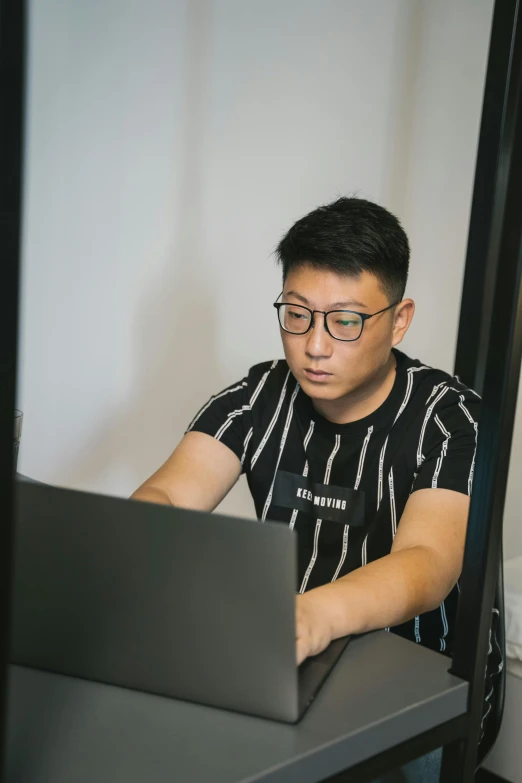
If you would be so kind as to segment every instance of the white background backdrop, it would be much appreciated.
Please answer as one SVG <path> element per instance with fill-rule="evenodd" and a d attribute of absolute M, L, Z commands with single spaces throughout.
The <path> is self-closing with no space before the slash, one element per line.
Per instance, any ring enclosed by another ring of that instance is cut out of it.
<path fill-rule="evenodd" d="M 208 396 L 243 376 L 250 365 L 282 354 L 272 303 L 280 292 L 280 276 L 271 254 L 283 232 L 305 212 L 342 194 L 355 193 L 378 201 L 399 215 L 411 239 L 412 269 L 408 294 L 417 301 L 417 315 L 403 350 L 443 369 L 452 369 L 493 0 L 261 0 L 88 0 L 31 0 L 29 82 L 19 405 L 25 414 L 19 469 L 25 474 L 52 483 L 124 496 L 130 494 L 172 451 L 195 412 Z M 521 488 L 510 486 L 506 526 L 510 547 L 522 551 Z M 222 506 L 232 513 L 252 515 L 254 510 L 242 481 Z M 522 466 L 522 425 L 519 421 L 513 461 Z M 191 325 L 190 312 L 196 307 L 205 314 L 199 330 Z M 247 315 L 250 331 L 239 327 Z"/>

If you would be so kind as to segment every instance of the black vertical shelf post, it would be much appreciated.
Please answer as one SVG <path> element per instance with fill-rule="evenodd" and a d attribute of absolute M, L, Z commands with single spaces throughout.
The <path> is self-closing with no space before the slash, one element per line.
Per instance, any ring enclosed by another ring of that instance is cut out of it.
<path fill-rule="evenodd" d="M 474 190 L 455 369 L 465 383 L 477 387 L 483 397 L 471 504 L 458 610 L 452 672 L 470 683 L 469 724 L 466 739 L 448 746 L 444 752 L 441 780 L 470 783 L 474 779 L 484 700 L 484 675 L 489 645 L 489 635 L 501 546 L 502 522 L 522 354 L 522 26 L 520 0 L 497 0 L 494 13 Z"/>
<path fill-rule="evenodd" d="M 0 688 L 0 778 L 4 780 L 6 693 L 9 640 L 9 616 L 11 581 L 11 555 L 12 551 L 14 470 L 13 445 L 17 363 L 17 336 L 19 297 L 19 276 L 21 244 L 25 85 L 25 0 L 1 0 L 0 5 L 0 286 L 0 550 L 0 635 L 1 657 Z"/>
<path fill-rule="evenodd" d="M 468 240 L 455 360 L 455 372 L 462 382 L 482 395 L 488 337 L 490 333 L 494 287 L 498 265 L 498 254 L 489 252 L 491 237 L 495 186 L 502 154 L 501 141 L 507 107 L 508 89 L 511 73 L 515 24 L 518 5 L 517 0 L 497 0 L 493 17 L 483 101 Z"/>

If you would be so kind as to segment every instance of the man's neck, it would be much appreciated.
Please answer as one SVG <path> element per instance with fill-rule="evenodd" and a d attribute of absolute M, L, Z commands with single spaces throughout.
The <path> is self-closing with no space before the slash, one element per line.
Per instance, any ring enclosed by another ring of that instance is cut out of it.
<path fill-rule="evenodd" d="M 385 402 L 393 387 L 396 374 L 396 358 L 392 351 L 388 362 L 363 386 L 337 400 L 313 400 L 314 408 L 324 417 L 330 421 L 337 424 L 351 423 L 372 414 Z"/>

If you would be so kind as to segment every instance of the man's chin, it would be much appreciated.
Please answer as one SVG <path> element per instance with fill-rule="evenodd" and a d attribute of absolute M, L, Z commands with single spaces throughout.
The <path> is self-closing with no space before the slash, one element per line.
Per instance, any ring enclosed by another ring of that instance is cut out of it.
<path fill-rule="evenodd" d="M 347 392 L 342 392 L 337 386 L 336 384 L 327 382 L 316 383 L 312 382 L 305 378 L 300 383 L 301 387 L 307 396 L 314 400 L 334 401 L 342 397 Z"/>

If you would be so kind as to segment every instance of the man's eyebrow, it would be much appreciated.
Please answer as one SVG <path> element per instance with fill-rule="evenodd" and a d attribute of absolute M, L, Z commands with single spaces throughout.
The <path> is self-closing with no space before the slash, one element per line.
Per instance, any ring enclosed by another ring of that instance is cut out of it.
<path fill-rule="evenodd" d="M 367 308 L 367 305 L 357 300 L 347 300 L 333 303 L 329 306 L 329 309 L 344 308 L 356 306 L 357 307 Z M 303 296 L 294 291 L 288 291 L 285 296 L 292 296 L 303 302 L 305 305 L 309 306 L 309 301 Z"/>

